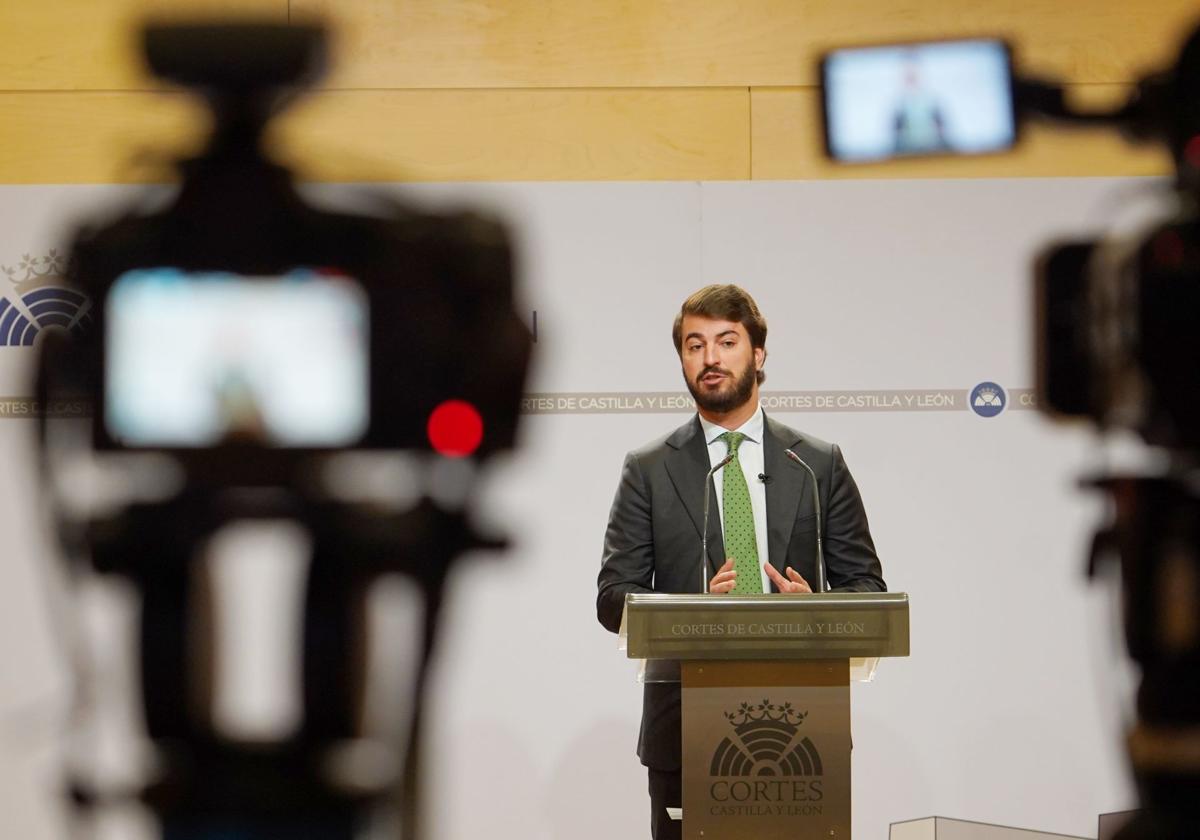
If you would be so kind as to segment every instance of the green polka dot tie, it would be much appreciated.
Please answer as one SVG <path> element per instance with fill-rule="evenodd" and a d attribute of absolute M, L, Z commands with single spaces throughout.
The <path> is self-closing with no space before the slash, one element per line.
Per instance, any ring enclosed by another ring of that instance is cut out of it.
<path fill-rule="evenodd" d="M 738 449 L 745 435 L 734 432 L 726 432 L 720 436 L 728 444 L 728 452 L 734 456 L 722 472 L 722 494 L 724 529 L 724 541 L 727 557 L 734 558 L 737 575 L 733 594 L 759 594 L 763 593 L 753 513 L 748 487 L 737 454 Z"/>

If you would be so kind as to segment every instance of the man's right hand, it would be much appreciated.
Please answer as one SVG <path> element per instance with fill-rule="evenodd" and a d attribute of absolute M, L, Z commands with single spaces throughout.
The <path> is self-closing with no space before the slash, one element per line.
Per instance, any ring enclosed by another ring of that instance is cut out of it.
<path fill-rule="evenodd" d="M 717 572 L 709 583 L 709 594 L 728 594 L 734 588 L 736 581 L 736 572 L 734 568 L 734 558 L 727 558 L 726 562 Z"/>

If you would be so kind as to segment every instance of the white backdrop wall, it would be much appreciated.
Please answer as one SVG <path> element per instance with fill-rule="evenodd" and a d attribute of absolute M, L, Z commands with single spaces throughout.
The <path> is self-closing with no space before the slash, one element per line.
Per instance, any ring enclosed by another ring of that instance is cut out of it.
<path fill-rule="evenodd" d="M 885 663 L 875 684 L 854 686 L 854 837 L 883 840 L 889 823 L 935 814 L 1095 837 L 1096 814 L 1128 807 L 1132 797 L 1121 760 L 1112 694 L 1118 665 L 1098 593 L 1083 581 L 1083 556 L 1100 507 L 1074 490 L 1075 476 L 1091 463 L 1087 433 L 1050 425 L 1021 402 L 1032 382 L 1029 262 L 1037 246 L 1056 235 L 1091 232 L 1104 201 L 1122 182 L 1075 179 L 992 181 L 425 185 L 397 191 L 434 206 L 476 201 L 507 214 L 516 227 L 524 279 L 520 308 L 539 328 L 532 391 L 557 405 L 570 394 L 611 394 L 607 414 L 574 409 L 529 414 L 523 427 L 524 450 L 489 473 L 492 518 L 513 532 L 517 548 L 507 557 L 470 558 L 457 569 L 432 698 L 432 814 L 437 838 L 605 840 L 646 834 L 645 777 L 633 753 L 641 700 L 634 669 L 594 618 L 595 579 L 606 518 L 624 453 L 685 421 L 687 412 L 629 408 L 639 393 L 684 392 L 668 329 L 682 298 L 706 282 L 737 282 L 754 293 L 770 324 L 765 396 L 783 421 L 842 445 L 865 500 L 889 587 L 912 598 L 912 657 Z M 0 820 L 8 837 L 57 838 L 58 825 L 51 784 L 67 681 L 38 570 L 56 562 L 38 513 L 27 420 L 0 418 L 4 551 L 0 569 Z M 0 187 L 0 267 L 59 246 L 65 220 L 130 192 L 114 187 Z M 25 395 L 29 348 L 0 347 L 0 397 Z M 1009 404 L 997 417 L 980 417 L 967 406 L 966 393 L 985 380 L 1007 388 Z M 899 410 L 890 399 L 936 391 L 955 404 L 935 410 Z M 835 410 L 797 410 L 804 398 L 867 395 Z M 315 191 L 337 199 L 342 187 Z"/>

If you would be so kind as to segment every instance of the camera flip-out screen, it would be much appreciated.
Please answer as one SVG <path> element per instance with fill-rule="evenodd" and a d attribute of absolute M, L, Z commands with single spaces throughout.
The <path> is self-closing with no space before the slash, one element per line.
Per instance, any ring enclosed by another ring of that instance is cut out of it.
<path fill-rule="evenodd" d="M 331 448 L 352 445 L 366 432 L 369 416 L 368 298 L 355 280 L 300 269 L 278 277 L 250 277 L 221 273 L 187 273 L 166 267 L 128 271 L 114 282 L 106 302 L 104 420 L 107 433 L 121 446 L 141 448 L 202 448 L 234 443 L 291 448 Z"/>
<path fill-rule="evenodd" d="M 1010 52 L 1006 44 L 996 40 L 967 40 L 838 49 L 825 55 L 821 62 L 826 151 L 833 159 L 844 162 L 866 162 L 906 156 L 944 154 L 979 154 L 1002 151 L 1015 145 L 1016 127 L 1012 84 Z"/>

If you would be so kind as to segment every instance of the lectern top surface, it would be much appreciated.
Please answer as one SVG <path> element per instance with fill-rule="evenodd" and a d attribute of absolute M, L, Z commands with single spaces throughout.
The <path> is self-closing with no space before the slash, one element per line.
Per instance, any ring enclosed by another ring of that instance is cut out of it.
<path fill-rule="evenodd" d="M 828 592 L 823 594 L 807 593 L 777 593 L 758 595 L 721 595 L 703 594 L 631 593 L 626 596 L 626 607 L 697 609 L 743 609 L 770 608 L 801 609 L 808 607 L 815 609 L 855 607 L 874 605 L 880 608 L 908 606 L 909 597 L 907 593 L 889 592 Z"/>
<path fill-rule="evenodd" d="M 746 595 L 730 596 L 649 593 L 627 595 L 621 631 L 628 657 L 658 659 L 759 659 L 816 658 L 829 659 L 909 655 L 909 605 L 906 593 L 851 593 Z"/>

